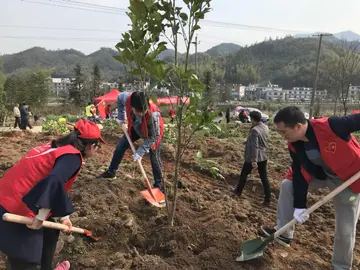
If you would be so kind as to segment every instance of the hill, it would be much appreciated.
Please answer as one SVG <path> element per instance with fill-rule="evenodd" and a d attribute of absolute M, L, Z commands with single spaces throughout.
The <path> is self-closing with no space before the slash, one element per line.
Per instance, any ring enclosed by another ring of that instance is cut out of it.
<path fill-rule="evenodd" d="M 213 57 L 215 57 L 233 53 L 235 53 L 241 49 L 242 47 L 236 44 L 232 43 L 222 43 L 204 52 L 207 54 Z"/>
<path fill-rule="evenodd" d="M 116 51 L 108 48 L 103 48 L 89 55 L 86 55 L 81 52 L 72 49 L 68 50 L 48 50 L 39 47 L 35 47 L 18 53 L 3 56 L 3 68 L 5 74 L 15 73 L 26 68 L 33 68 L 38 66 L 48 68 L 53 68 L 54 70 L 51 76 L 58 77 L 73 77 L 73 69 L 76 64 L 80 64 L 90 71 L 94 63 L 98 63 L 103 74 L 107 77 L 117 77 L 120 73 L 124 72 L 124 66 L 112 57 L 118 53 Z"/>
<path fill-rule="evenodd" d="M 224 79 L 229 83 L 241 83 L 245 85 L 256 82 L 266 82 L 270 79 L 272 83 L 278 84 L 284 87 L 289 88 L 296 86 L 312 86 L 313 82 L 313 76 L 315 67 L 316 55 L 319 40 L 311 38 L 300 38 L 288 37 L 283 39 L 265 41 L 249 47 L 245 47 L 236 53 L 225 57 L 221 62 L 221 66 L 225 72 Z M 337 53 L 339 49 L 336 44 L 325 40 L 322 46 L 320 68 L 324 65 L 324 59 L 328 60 L 337 57 Z"/>
<path fill-rule="evenodd" d="M 286 88 L 290 88 L 294 86 L 312 86 L 318 42 L 317 38 L 301 38 L 287 37 L 283 39 L 269 40 L 249 46 L 243 47 L 230 43 L 222 43 L 204 52 L 199 52 L 197 57 L 199 74 L 201 77 L 207 69 L 214 73 L 214 80 L 219 83 L 240 83 L 244 85 L 251 83 L 268 82 L 269 80 Z M 52 51 L 37 47 L 11 55 L 4 55 L 3 60 L 5 74 L 17 72 L 25 68 L 33 68 L 37 66 L 45 67 L 54 69 L 52 75 L 58 77 L 73 77 L 73 67 L 78 63 L 82 64 L 86 72 L 91 71 L 93 64 L 98 63 L 105 80 L 116 80 L 125 70 L 124 66 L 113 58 L 118 52 L 109 48 L 103 48 L 91 54 L 87 55 L 75 50 L 62 50 Z M 339 49 L 340 40 L 334 37 L 324 38 L 320 66 L 320 74 L 325 61 L 337 57 Z M 160 59 L 169 62 L 173 62 L 174 51 L 169 49 L 161 53 Z M 195 55 L 190 55 L 189 59 L 190 65 L 194 68 Z M 185 58 L 183 54 L 179 53 L 179 63 L 183 62 Z M 352 84 L 360 84 L 360 79 L 352 81 Z M 320 81 L 320 87 L 325 87 Z"/>
<path fill-rule="evenodd" d="M 333 38 L 336 39 L 345 40 L 350 42 L 355 41 L 360 41 L 360 35 L 352 31 L 344 31 L 342 32 L 341 32 L 333 34 Z M 313 37 L 313 35 L 317 35 L 321 33 L 320 32 L 316 32 L 316 33 L 303 34 L 299 34 L 295 35 L 295 38 L 306 38 Z"/>

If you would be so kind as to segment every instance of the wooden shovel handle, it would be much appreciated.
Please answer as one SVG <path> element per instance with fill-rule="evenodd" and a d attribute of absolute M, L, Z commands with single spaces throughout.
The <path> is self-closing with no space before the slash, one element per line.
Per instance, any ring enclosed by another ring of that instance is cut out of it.
<path fill-rule="evenodd" d="M 137 162 L 138 164 L 145 181 L 147 188 L 151 196 L 155 199 L 155 197 L 152 191 L 152 189 L 150 183 L 148 179 L 145 171 L 141 162 L 141 160 L 138 160 Z M 135 155 L 136 153 L 136 151 L 131 139 L 128 133 L 128 132 L 127 128 L 123 125 L 122 124 L 122 128 L 127 139 L 132 150 Z"/>
<path fill-rule="evenodd" d="M 31 218 L 13 214 L 7 213 L 6 212 L 3 216 L 3 220 L 9 222 L 23 224 L 27 225 L 31 225 L 33 221 L 33 219 Z M 66 225 L 58 223 L 48 221 L 44 221 L 42 226 L 47 228 L 59 230 L 67 230 L 69 227 Z M 73 232 L 83 234 L 87 234 L 86 230 L 80 228 L 74 227 L 73 226 L 71 232 Z"/>
<path fill-rule="evenodd" d="M 360 171 L 354 175 L 346 181 L 345 181 L 339 186 L 319 201 L 311 206 L 312 207 L 308 208 L 304 214 L 305 215 L 309 214 L 313 212 L 324 204 L 326 203 L 342 191 L 348 187 L 360 178 Z M 298 222 L 294 219 L 288 223 L 284 226 L 275 232 L 274 236 L 276 238 L 285 232 Z M 291 203 L 293 202 L 288 202 Z"/>

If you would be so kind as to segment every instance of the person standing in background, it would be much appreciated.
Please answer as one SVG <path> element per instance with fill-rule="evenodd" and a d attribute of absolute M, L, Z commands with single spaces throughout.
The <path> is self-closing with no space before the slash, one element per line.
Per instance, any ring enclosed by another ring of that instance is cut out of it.
<path fill-rule="evenodd" d="M 238 184 L 234 190 L 235 194 L 240 196 L 242 193 L 245 186 L 247 180 L 247 176 L 251 173 L 253 169 L 258 169 L 258 170 L 262 184 L 263 184 L 265 196 L 263 204 L 267 206 L 270 205 L 271 197 L 270 186 L 267 175 L 267 162 L 268 158 L 267 153 L 267 143 L 269 131 L 268 126 L 264 124 L 261 120 L 261 113 L 257 111 L 250 112 L 250 117 L 252 125 L 247 140 L 245 148 L 245 161 L 243 166 Z"/>
<path fill-rule="evenodd" d="M 20 119 L 21 115 L 20 113 L 19 104 L 16 104 L 13 109 L 13 113 L 15 118 L 14 127 L 15 129 L 18 125 L 19 128 L 21 128 L 21 124 Z"/>

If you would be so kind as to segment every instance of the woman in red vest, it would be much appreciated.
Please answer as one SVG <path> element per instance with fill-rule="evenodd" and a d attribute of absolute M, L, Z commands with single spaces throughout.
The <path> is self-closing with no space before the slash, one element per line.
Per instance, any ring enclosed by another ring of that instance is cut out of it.
<path fill-rule="evenodd" d="M 50 218 L 54 220 L 58 219 L 61 223 L 69 226 L 69 232 L 72 225 L 69 215 L 75 211 L 68 194 L 77 176 L 83 162 L 83 158 L 91 156 L 98 149 L 101 138 L 100 130 L 96 124 L 86 120 L 81 120 L 76 123 L 72 132 L 66 136 L 34 148 L 14 166 L 8 170 L 0 181 L 0 216 L 6 213 L 11 213 L 33 218 L 33 223 L 27 226 L 20 224 L 6 222 L 0 219 L 0 250 L 7 255 L 12 270 L 28 270 L 37 269 L 37 265 L 41 263 L 41 270 L 47 270 L 53 269 L 52 262 L 59 234 L 57 230 L 42 228 L 43 221 Z M 59 265 L 56 269 L 68 269 L 70 263 L 66 261 Z"/>
<path fill-rule="evenodd" d="M 327 187 L 332 190 L 339 186 L 342 182 L 347 180 L 360 170 L 360 145 L 351 133 L 360 130 L 360 114 L 347 115 L 340 117 L 334 116 L 327 118 L 315 119 L 308 121 L 301 110 L 293 105 L 282 109 L 276 114 L 274 121 L 280 134 L 287 138 L 292 161 L 293 179 L 287 196 L 287 200 L 283 200 L 282 205 L 289 204 L 293 210 L 293 216 L 299 223 L 303 223 L 310 217 L 304 213 L 307 207 L 307 194 L 308 190 Z M 335 229 L 334 246 L 332 262 L 333 269 L 351 269 L 353 257 L 353 251 L 356 240 L 356 227 L 360 212 L 360 181 L 358 180 L 348 188 L 341 192 L 334 198 L 335 220 Z M 313 179 L 309 183 L 301 172 L 303 167 Z"/>
<path fill-rule="evenodd" d="M 135 92 L 131 93 L 127 92 L 123 92 L 119 94 L 117 101 L 118 107 L 118 118 L 117 120 L 119 124 L 125 124 L 126 119 L 127 121 L 129 134 L 133 142 L 141 138 L 145 139 L 134 156 L 134 162 L 142 158 L 145 153 L 149 153 L 155 183 L 154 186 L 162 190 L 162 174 L 161 169 L 162 167 L 160 154 L 161 144 L 164 129 L 163 118 L 161 117 L 159 108 L 142 92 Z M 105 178 L 115 178 L 115 174 L 124 155 L 126 150 L 130 147 L 125 134 L 119 141 L 115 150 L 108 170 L 101 174 L 100 177 Z"/>

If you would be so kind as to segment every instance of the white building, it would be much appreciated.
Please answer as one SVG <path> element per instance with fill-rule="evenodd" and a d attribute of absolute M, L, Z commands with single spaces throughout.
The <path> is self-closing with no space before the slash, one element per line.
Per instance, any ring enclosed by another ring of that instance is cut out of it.
<path fill-rule="evenodd" d="M 349 90 L 348 99 L 356 100 L 360 100 L 360 86 L 354 86 L 350 85 Z"/>
<path fill-rule="evenodd" d="M 313 88 L 305 87 L 293 87 L 293 89 L 291 90 L 283 90 L 287 92 L 287 95 L 286 100 L 291 101 L 299 101 L 303 100 L 303 101 L 307 102 L 311 101 L 311 99 Z M 315 93 L 315 98 L 320 98 L 321 100 L 326 99 L 327 95 L 327 90 L 317 90 Z"/>
<path fill-rule="evenodd" d="M 100 89 L 119 89 L 119 84 L 115 82 L 109 83 L 111 82 L 102 82 L 100 85 Z"/>
<path fill-rule="evenodd" d="M 53 91 L 56 95 L 58 98 L 59 94 L 60 93 L 66 93 L 68 92 L 70 87 L 71 87 L 71 79 L 69 78 L 50 78 L 52 79 L 52 83 Z"/>

